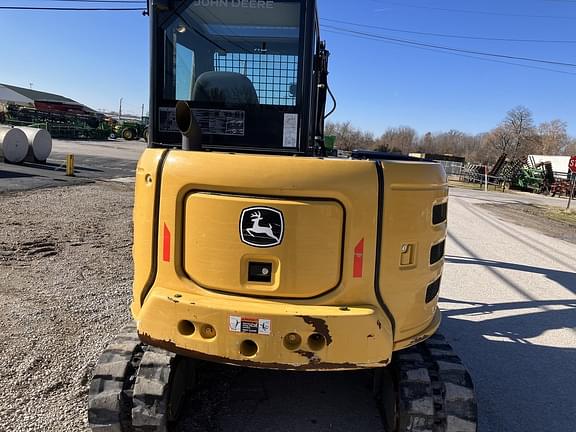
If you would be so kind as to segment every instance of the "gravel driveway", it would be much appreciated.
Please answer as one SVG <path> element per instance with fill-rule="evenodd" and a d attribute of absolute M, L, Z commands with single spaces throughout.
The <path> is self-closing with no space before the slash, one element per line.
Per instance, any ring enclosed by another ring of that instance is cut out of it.
<path fill-rule="evenodd" d="M 0 431 L 75 431 L 84 430 L 87 386 L 92 367 L 107 342 L 129 318 L 128 308 L 131 285 L 131 221 L 133 185 L 109 182 L 82 186 L 40 190 L 0 196 L 2 215 L 0 235 L 0 338 L 2 345 L 0 352 Z"/>

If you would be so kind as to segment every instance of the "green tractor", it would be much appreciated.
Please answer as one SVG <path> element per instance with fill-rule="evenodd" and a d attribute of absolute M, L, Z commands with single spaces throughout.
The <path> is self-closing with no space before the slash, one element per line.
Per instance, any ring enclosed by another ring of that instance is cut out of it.
<path fill-rule="evenodd" d="M 120 137 L 128 141 L 135 140 L 143 139 L 148 142 L 148 122 L 146 121 L 139 122 L 135 121 L 124 120 L 117 123 L 113 128 L 113 137 Z"/>

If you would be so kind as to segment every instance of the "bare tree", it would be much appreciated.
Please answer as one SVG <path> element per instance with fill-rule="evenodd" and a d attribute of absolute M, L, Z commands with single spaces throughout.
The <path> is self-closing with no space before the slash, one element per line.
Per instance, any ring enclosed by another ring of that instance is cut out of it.
<path fill-rule="evenodd" d="M 492 131 L 489 138 L 489 142 L 493 148 L 501 153 L 505 153 L 511 158 L 524 158 L 538 147 L 539 143 L 539 139 L 530 110 L 522 106 L 518 106 L 508 112 L 506 117 L 500 125 Z"/>
<path fill-rule="evenodd" d="M 377 148 L 396 152 L 400 152 L 404 154 L 407 154 L 416 149 L 417 133 L 413 128 L 405 126 L 399 126 L 401 127 L 387 129 L 381 137 L 376 142 Z"/>
<path fill-rule="evenodd" d="M 564 155 L 571 156 L 576 156 L 576 138 L 571 138 L 573 139 L 569 139 L 568 143 L 565 148 L 562 152 Z"/>
<path fill-rule="evenodd" d="M 352 126 L 350 121 L 346 122 L 340 123 L 327 123 L 325 130 L 325 134 L 335 136 L 336 140 L 335 147 L 341 150 L 350 151 L 357 149 L 369 149 L 374 147 L 375 143 L 373 134 L 368 132 L 362 131 Z"/>
<path fill-rule="evenodd" d="M 503 125 L 500 125 L 495 129 L 491 131 L 487 137 L 487 143 L 497 151 L 501 154 L 510 154 L 513 150 L 514 139 L 512 134 L 510 130 Z"/>
<path fill-rule="evenodd" d="M 336 147 L 343 150 L 370 149 L 403 153 L 418 152 L 438 154 L 449 154 L 465 157 L 469 162 L 484 163 L 493 163 L 504 153 L 513 159 L 524 159 L 529 154 L 555 154 L 576 155 L 576 140 L 568 135 L 566 122 L 555 120 L 543 123 L 536 127 L 531 113 L 527 108 L 520 106 L 509 111 L 503 121 L 493 131 L 476 135 L 470 135 L 454 129 L 444 132 L 435 133 L 429 132 L 420 137 L 413 128 L 406 126 L 389 128 L 379 137 L 375 139 L 373 134 L 355 128 L 350 122 L 326 124 L 326 134 L 337 136 Z"/>
<path fill-rule="evenodd" d="M 538 153 L 544 155 L 559 155 L 568 146 L 569 142 L 567 131 L 567 123 L 560 120 L 551 120 L 553 121 L 543 123 L 539 125 L 538 130 L 540 138 L 540 147 Z"/>

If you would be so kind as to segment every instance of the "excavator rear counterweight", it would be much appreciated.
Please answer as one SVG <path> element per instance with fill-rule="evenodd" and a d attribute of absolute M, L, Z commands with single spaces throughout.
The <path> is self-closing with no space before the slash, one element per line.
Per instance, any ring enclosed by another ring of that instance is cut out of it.
<path fill-rule="evenodd" d="M 467 432 L 476 430 L 476 405 L 470 376 L 445 339 L 436 333 L 442 319 L 438 306 L 446 237 L 448 189 L 445 172 L 438 163 L 392 154 L 356 151 L 345 158 L 329 155 L 324 135 L 329 53 L 320 38 L 315 0 L 242 1 L 238 0 L 151 0 L 150 5 L 151 39 L 151 89 L 149 147 L 140 158 L 136 175 L 134 219 L 134 273 L 132 311 L 134 321 L 113 341 L 96 366 L 89 396 L 89 422 L 93 431 L 167 431 L 186 408 L 186 396 L 195 390 L 196 365 L 213 363 L 265 369 L 320 372 L 367 369 L 374 372 L 376 394 L 385 431 Z"/>

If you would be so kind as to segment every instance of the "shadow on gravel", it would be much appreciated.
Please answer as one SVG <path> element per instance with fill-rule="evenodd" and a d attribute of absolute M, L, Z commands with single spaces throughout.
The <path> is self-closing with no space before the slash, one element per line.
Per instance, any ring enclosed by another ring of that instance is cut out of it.
<path fill-rule="evenodd" d="M 259 370 L 222 365 L 201 363 L 198 372 L 199 381 L 194 395 L 185 407 L 190 414 L 177 424 L 173 432 L 213 432 L 228 431 L 251 432 L 381 432 L 383 428 L 376 402 L 372 395 L 373 375 L 371 371 L 329 372 L 298 372 Z"/>
<path fill-rule="evenodd" d="M 542 275 L 555 282 L 576 294 L 576 273 L 545 268 L 529 266 L 520 264 L 473 258 L 454 256 L 446 256 L 445 261 L 449 263 L 461 265 L 476 265 L 484 267 L 515 270 L 518 271 Z"/>
<path fill-rule="evenodd" d="M 461 355 L 473 378 L 479 403 L 479 432 L 573 431 L 573 419 L 576 414 L 576 405 L 574 401 L 576 350 L 576 344 L 566 346 L 567 337 L 561 340 L 546 336 L 547 332 L 556 329 L 576 330 L 576 299 L 552 301 L 532 301 L 495 304 L 462 302 L 449 299 L 440 300 L 451 305 L 450 310 L 443 311 L 442 331 Z M 540 340 L 536 342 L 529 340 L 539 336 Z"/>

